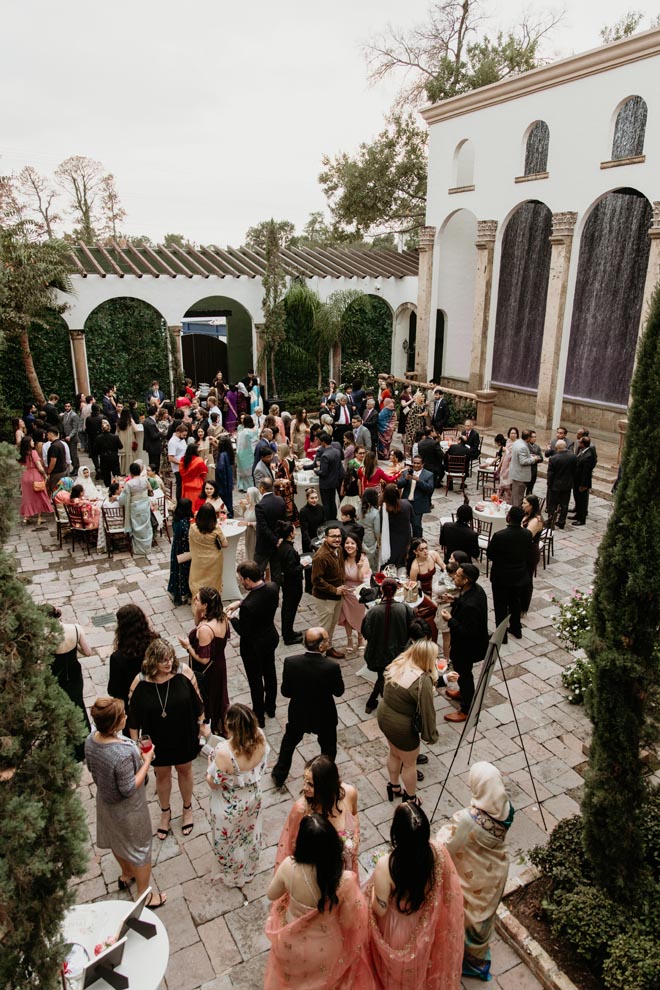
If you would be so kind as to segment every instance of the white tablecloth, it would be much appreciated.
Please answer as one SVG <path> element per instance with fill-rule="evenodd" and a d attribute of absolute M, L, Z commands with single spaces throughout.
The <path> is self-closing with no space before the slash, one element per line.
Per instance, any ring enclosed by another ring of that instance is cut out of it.
<path fill-rule="evenodd" d="M 473 508 L 473 518 L 492 523 L 492 527 L 491 534 L 503 529 L 506 525 L 506 516 L 510 508 L 509 504 L 503 503 L 499 505 L 495 503 L 476 503 L 485 505 L 483 509 L 478 509 L 475 504 Z"/>
<path fill-rule="evenodd" d="M 294 479 L 296 483 L 297 489 L 294 500 L 296 506 L 299 510 L 305 506 L 306 502 L 306 498 L 305 489 L 312 487 L 318 490 L 319 486 L 319 481 L 318 476 L 311 471 L 302 471 L 294 474 Z"/>
<path fill-rule="evenodd" d="M 227 520 L 221 524 L 222 531 L 228 542 L 228 546 L 223 551 L 223 588 L 222 595 L 223 601 L 227 603 L 241 598 L 242 594 L 237 581 L 236 572 L 236 553 L 239 539 L 244 534 L 246 527 L 244 523 L 236 520 Z"/>

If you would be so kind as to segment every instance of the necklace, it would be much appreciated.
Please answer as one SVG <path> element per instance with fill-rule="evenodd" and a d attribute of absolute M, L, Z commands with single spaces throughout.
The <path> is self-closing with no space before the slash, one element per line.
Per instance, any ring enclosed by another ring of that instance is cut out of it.
<path fill-rule="evenodd" d="M 164 704 L 160 695 L 158 683 L 154 681 L 156 687 L 158 699 L 162 710 L 161 715 L 162 719 L 167 717 L 166 707 L 168 699 L 171 680 L 171 678 L 167 681 L 167 686 Z"/>

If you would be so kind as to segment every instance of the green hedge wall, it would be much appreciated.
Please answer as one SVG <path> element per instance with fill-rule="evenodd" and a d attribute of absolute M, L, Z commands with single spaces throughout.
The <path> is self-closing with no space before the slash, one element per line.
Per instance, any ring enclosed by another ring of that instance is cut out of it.
<path fill-rule="evenodd" d="M 361 343 L 345 346 L 342 350 L 342 363 L 357 359 L 369 361 L 378 373 L 389 371 L 391 367 L 391 351 L 393 320 L 392 311 L 384 300 L 372 295 L 365 295 L 350 305 L 344 316 L 344 325 Z"/>
<path fill-rule="evenodd" d="M 169 393 L 169 377 L 166 339 L 167 327 L 159 312 L 143 301 L 129 298 L 121 298 L 104 302 L 88 317 L 85 326 L 87 357 L 91 388 L 99 401 L 103 385 L 116 384 L 121 399 L 134 398 L 142 400 L 153 379 L 158 379 L 164 392 Z"/>
<path fill-rule="evenodd" d="M 69 333 L 66 323 L 57 313 L 49 312 L 42 317 L 48 326 L 33 324 L 30 331 L 30 343 L 36 371 L 45 395 L 55 392 L 63 399 L 73 399 L 75 392 Z M 0 391 L 7 408 L 14 414 L 22 414 L 24 404 L 33 400 L 25 372 L 20 345 L 18 339 L 8 339 L 0 352 Z"/>

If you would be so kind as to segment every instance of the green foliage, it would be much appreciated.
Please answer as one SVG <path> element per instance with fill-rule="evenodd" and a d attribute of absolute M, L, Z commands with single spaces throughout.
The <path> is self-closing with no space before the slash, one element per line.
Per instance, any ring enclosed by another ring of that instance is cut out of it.
<path fill-rule="evenodd" d="M 41 314 L 39 322 L 30 324 L 29 337 L 36 371 L 39 381 L 47 393 L 56 392 L 62 400 L 74 398 L 75 385 L 72 365 L 70 339 L 67 325 L 57 313 L 48 311 Z M 11 410 L 13 415 L 22 415 L 24 404 L 33 401 L 32 395 L 22 358 L 20 340 L 14 336 L 10 336 L 4 347 L 0 364 L 0 390 L 4 397 L 7 408 Z"/>
<path fill-rule="evenodd" d="M 153 379 L 159 380 L 164 391 L 168 390 L 169 377 L 166 340 L 167 328 L 160 314 L 146 302 L 130 298 L 120 298 L 106 301 L 88 317 L 85 327 L 87 355 L 91 387 L 99 400 L 102 387 L 108 384 L 116 384 L 120 398 L 143 398 Z"/>
<path fill-rule="evenodd" d="M 592 604 L 592 629 L 585 648 L 595 670 L 588 712 L 593 723 L 593 735 L 582 811 L 585 819 L 585 842 L 597 883 L 614 898 L 624 903 L 631 900 L 644 875 L 641 813 L 646 793 L 640 750 L 646 726 L 657 718 L 657 699 L 660 686 L 660 664 L 657 646 L 660 626 L 660 541 L 648 537 L 660 530 L 660 513 L 656 472 L 649 469 L 648 451 L 660 443 L 660 423 L 656 417 L 660 361 L 660 288 L 655 289 L 631 387 L 632 403 L 629 412 L 629 425 L 622 463 L 622 475 L 611 516 L 599 550 Z"/>
<path fill-rule="evenodd" d="M 342 360 L 342 375 L 343 383 L 340 388 L 347 384 L 351 384 L 356 381 L 360 381 L 365 389 L 370 388 L 377 389 L 377 372 L 370 360 L 357 358 L 356 359 Z"/>
<path fill-rule="evenodd" d="M 583 704 L 587 696 L 593 680 L 593 666 L 589 660 L 585 658 L 578 658 L 562 670 L 561 678 L 563 686 L 568 690 L 568 702 L 574 704 Z"/>
<path fill-rule="evenodd" d="M 385 127 L 372 142 L 361 144 L 355 156 L 342 153 L 333 158 L 327 155 L 323 157 L 323 170 L 318 177 L 327 198 L 335 223 L 358 236 L 367 233 L 375 233 L 382 229 L 405 232 L 417 229 L 424 224 L 427 176 L 426 131 L 420 128 L 412 114 L 395 113 L 387 118 Z"/>
<path fill-rule="evenodd" d="M 318 390 L 314 388 L 310 389 L 290 392 L 284 391 L 284 397 L 280 402 L 281 409 L 285 409 L 293 414 L 298 409 L 306 409 L 308 413 L 308 418 L 312 418 L 316 417 L 320 403 L 320 399 Z"/>
<path fill-rule="evenodd" d="M 452 427 L 463 424 L 467 418 L 476 419 L 476 404 L 470 400 L 465 399 L 459 396 L 455 396 L 450 393 L 444 393 L 448 408 L 448 415 L 447 426 Z"/>
<path fill-rule="evenodd" d="M 426 84 L 426 95 L 431 102 L 436 102 L 471 91 L 535 68 L 538 64 L 539 37 L 528 38 L 519 28 L 519 32 L 499 32 L 494 39 L 484 36 L 481 40 L 465 45 L 465 59 L 446 56 L 440 60 L 436 73 Z"/>
<path fill-rule="evenodd" d="M 2 950 L 0 954 L 0 989 L 5 990 L 55 990 L 60 986 L 58 970 L 62 960 L 61 927 L 64 913 L 75 897 L 69 887 L 71 877 L 83 874 L 88 836 L 85 816 L 75 790 L 79 772 L 72 756 L 73 744 L 81 738 L 82 722 L 79 711 L 63 693 L 49 670 L 59 628 L 32 600 L 16 574 L 14 562 L 3 549 L 0 553 L 0 696 L 0 770 L 5 778 L 0 784 L 0 919 L 2 927 Z M 15 491 L 17 480 L 16 452 L 8 445 L 0 445 L 0 537 L 7 537 L 12 500 L 7 490 Z"/>
<path fill-rule="evenodd" d="M 612 25 L 607 25 L 600 29 L 600 36 L 603 44 L 608 44 L 613 42 L 633 35 L 638 29 L 644 17 L 643 12 L 636 10 L 630 10 Z"/>
<path fill-rule="evenodd" d="M 660 985 L 660 944 L 656 935 L 626 934 L 615 937 L 609 947 L 608 957 L 603 966 L 603 979 L 606 990 L 656 990 Z"/>
<path fill-rule="evenodd" d="M 366 361 L 376 369 L 376 374 L 389 370 L 391 363 L 392 312 L 387 303 L 379 297 L 365 294 L 349 304 L 345 311 L 342 321 L 342 378 L 346 380 L 349 376 L 344 369 L 345 362 Z M 373 380 L 369 384 L 376 385 Z"/>
<path fill-rule="evenodd" d="M 554 933 L 571 944 L 574 950 L 589 963 L 601 967 L 606 957 L 611 940 L 625 931 L 627 926 L 627 915 L 625 909 L 618 903 L 613 900 L 601 889 L 580 883 L 571 891 L 558 891 L 549 910 L 551 928 Z"/>
<path fill-rule="evenodd" d="M 254 249 L 266 252 L 269 234 L 276 237 L 279 247 L 287 247 L 295 241 L 295 224 L 286 220 L 276 221 L 272 219 L 264 221 L 248 229 L 245 238 L 245 246 Z"/>
<path fill-rule="evenodd" d="M 269 365 L 272 384 L 272 394 L 277 395 L 275 359 L 278 348 L 286 341 L 286 313 L 283 299 L 286 286 L 286 278 L 281 257 L 282 238 L 285 236 L 277 223 L 272 220 L 267 223 L 265 249 L 264 247 L 266 267 L 262 280 L 264 295 L 262 305 L 264 320 L 262 335 L 263 345 L 260 370 L 264 375 L 268 392 L 268 373 Z"/>
<path fill-rule="evenodd" d="M 579 815 L 560 821 L 552 832 L 546 845 L 534 847 L 530 853 L 530 860 L 541 873 L 551 881 L 551 890 L 571 891 L 580 883 L 590 879 L 589 865 L 585 855 L 583 841 L 583 821 Z"/>
<path fill-rule="evenodd" d="M 592 588 L 585 594 L 577 588 L 567 601 L 562 602 L 553 596 L 552 603 L 558 606 L 558 613 L 553 616 L 552 623 L 558 634 L 560 640 L 565 647 L 570 650 L 575 650 L 583 648 L 587 640 L 591 627 Z"/>

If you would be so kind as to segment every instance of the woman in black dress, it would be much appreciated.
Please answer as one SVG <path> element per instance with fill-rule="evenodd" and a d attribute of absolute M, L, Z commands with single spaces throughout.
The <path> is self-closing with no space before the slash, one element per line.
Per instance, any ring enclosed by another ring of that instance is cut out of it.
<path fill-rule="evenodd" d="M 399 488 L 394 484 L 387 484 L 384 489 L 381 511 L 381 566 L 392 565 L 402 572 L 401 577 L 406 578 L 406 566 L 412 535 L 412 507 L 407 500 L 401 499 Z"/>
<path fill-rule="evenodd" d="M 530 553 L 527 562 L 529 577 L 529 584 L 523 591 L 521 597 L 521 611 L 523 615 L 529 611 L 533 590 L 533 583 L 540 557 L 540 541 L 543 529 L 545 524 L 540 509 L 540 502 L 537 496 L 530 494 L 523 497 L 522 507 L 525 514 L 522 521 L 522 526 L 530 531 L 532 535 L 532 541 Z"/>
<path fill-rule="evenodd" d="M 286 645 L 298 644 L 302 642 L 302 634 L 295 632 L 294 625 L 298 606 L 302 597 L 303 583 L 303 570 L 298 553 L 294 546 L 295 529 L 292 523 L 280 520 L 277 524 L 277 534 L 281 541 L 277 549 L 282 575 L 282 592 L 281 617 L 282 637 Z"/>
<path fill-rule="evenodd" d="M 230 635 L 230 625 L 225 615 L 220 595 L 215 588 L 201 587 L 194 597 L 192 605 L 195 626 L 187 638 L 179 636 L 179 641 L 191 658 L 191 664 L 202 696 L 206 721 L 210 722 L 211 730 L 216 735 L 225 735 L 224 716 L 229 705 L 225 651 Z"/>
<path fill-rule="evenodd" d="M 193 785 L 192 761 L 198 755 L 200 726 L 203 721 L 203 703 L 193 671 L 178 660 L 170 643 L 160 638 L 152 641 L 146 651 L 141 673 L 134 679 L 129 696 L 129 726 L 132 739 L 137 740 L 141 733 L 151 737 L 156 753 L 154 760 L 157 793 L 162 814 L 157 836 L 162 842 L 170 832 L 171 818 L 170 798 L 172 783 L 171 768 L 176 769 L 183 805 L 183 836 L 189 835 L 193 829 L 192 795 Z"/>
<path fill-rule="evenodd" d="M 128 604 L 119 608 L 116 614 L 117 624 L 114 646 L 114 652 L 110 655 L 109 666 L 108 695 L 122 700 L 127 711 L 129 694 L 132 683 L 141 670 L 146 651 L 149 645 L 159 635 L 151 627 L 145 614 L 138 605 Z"/>
<path fill-rule="evenodd" d="M 178 500 L 173 516 L 172 523 L 173 536 L 170 559 L 170 574 L 167 590 L 172 599 L 175 606 L 180 606 L 188 603 L 190 595 L 189 587 L 190 559 L 179 563 L 178 556 L 190 553 L 189 534 L 190 526 L 193 516 L 192 500 L 183 498 Z"/>
<path fill-rule="evenodd" d="M 85 656 L 92 656 L 92 651 L 81 628 L 78 624 L 61 623 L 62 634 L 54 654 L 51 670 L 61 688 L 82 713 L 87 731 L 92 731 L 83 697 L 83 673 L 78 657 L 78 649 Z M 74 748 L 76 762 L 82 762 L 84 758 L 84 736 Z M 48 604 L 45 609 L 51 617 L 59 620 L 62 612 L 54 606 Z"/>

